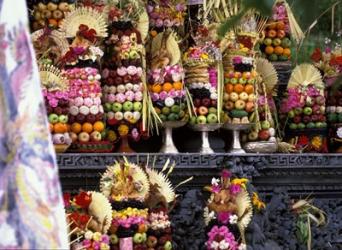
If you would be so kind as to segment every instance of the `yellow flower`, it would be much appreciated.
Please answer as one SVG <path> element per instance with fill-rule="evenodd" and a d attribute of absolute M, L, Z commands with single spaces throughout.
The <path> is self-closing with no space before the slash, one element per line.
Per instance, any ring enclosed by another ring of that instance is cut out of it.
<path fill-rule="evenodd" d="M 231 184 L 238 185 L 239 185 L 245 189 L 246 189 L 246 185 L 248 181 L 248 179 L 246 178 L 236 178 L 232 180 L 231 183 Z"/>
<path fill-rule="evenodd" d="M 315 148 L 319 149 L 322 145 L 322 138 L 320 136 L 316 136 L 312 139 L 311 143 Z"/>
<path fill-rule="evenodd" d="M 258 210 L 265 209 L 266 206 L 264 202 L 260 200 L 260 199 L 257 193 L 255 192 L 253 192 L 252 197 L 252 202 L 253 206 L 255 206 Z"/>
<path fill-rule="evenodd" d="M 109 245 L 105 244 L 106 243 L 101 243 L 100 248 L 100 250 L 109 250 L 110 249 Z"/>
<path fill-rule="evenodd" d="M 208 59 L 209 58 L 208 54 L 201 54 L 201 59 Z"/>
<path fill-rule="evenodd" d="M 101 239 L 101 233 L 97 232 L 96 231 L 93 235 L 93 240 L 96 241 L 100 241 Z"/>

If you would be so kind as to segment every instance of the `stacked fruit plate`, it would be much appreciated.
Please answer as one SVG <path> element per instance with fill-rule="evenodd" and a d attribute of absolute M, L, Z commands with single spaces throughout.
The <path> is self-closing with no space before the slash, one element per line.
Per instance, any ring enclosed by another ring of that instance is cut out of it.
<path fill-rule="evenodd" d="M 190 47 L 184 55 L 185 73 L 185 80 L 188 88 L 191 95 L 194 108 L 194 112 L 196 116 L 191 117 L 190 121 L 190 125 L 202 124 L 200 125 L 209 124 L 216 124 L 220 123 L 222 114 L 221 109 L 222 111 L 222 82 L 221 77 L 222 69 L 222 65 L 217 62 L 222 60 L 220 51 L 214 43 L 208 43 L 202 46 Z"/>
<path fill-rule="evenodd" d="M 66 13 L 69 12 L 75 8 L 75 0 L 67 0 L 69 1 L 64 0 L 60 1 L 61 0 L 53 0 L 43 1 L 39 0 L 41 1 L 37 1 L 33 7 L 33 12 L 32 20 L 33 18 L 32 27 L 33 31 L 41 29 L 45 27 L 58 28 L 62 19 L 64 18 Z"/>
<path fill-rule="evenodd" d="M 151 63 L 149 66 L 148 78 L 150 95 L 152 100 L 155 112 L 163 123 L 168 122 L 177 122 L 182 123 L 179 121 L 187 122 L 186 107 L 186 91 L 183 84 L 184 74 L 184 70 L 180 62 L 181 58 L 181 53 L 174 33 L 169 30 L 158 34 L 158 35 L 152 39 L 150 52 L 151 58 Z"/>
<path fill-rule="evenodd" d="M 49 126 L 56 152 L 60 153 L 65 152 L 71 143 L 71 139 L 69 135 L 68 114 L 69 110 L 68 105 L 69 107 L 69 87 L 66 79 L 62 77 L 61 73 L 58 69 L 51 65 L 40 65 L 40 76 L 47 113 L 49 122 Z"/>
<path fill-rule="evenodd" d="M 126 22 L 113 22 L 110 29 L 110 35 L 106 42 L 106 54 L 104 58 L 102 75 L 103 77 L 104 93 L 103 100 L 105 104 L 106 117 L 106 121 L 110 128 L 117 133 L 121 141 L 120 152 L 130 152 L 134 151 L 129 146 L 127 139 L 131 138 L 135 141 L 139 141 L 144 132 L 143 120 L 144 116 L 144 110 L 145 90 L 144 81 L 145 73 L 143 69 L 143 61 L 144 49 L 142 44 L 141 33 L 133 26 L 133 22 L 128 21 Z"/>
<path fill-rule="evenodd" d="M 324 137 L 327 126 L 325 112 L 325 106 L 324 87 L 320 73 L 312 64 L 303 64 L 296 67 L 293 72 L 289 81 L 288 88 L 288 96 L 286 100 L 284 100 L 281 106 L 281 113 L 287 114 L 289 134 L 299 136 L 298 142 L 296 143 L 298 147 L 304 147 L 309 151 L 324 151 L 326 147 Z"/>
<path fill-rule="evenodd" d="M 266 27 L 265 33 L 265 37 L 260 47 L 262 52 L 267 58 L 269 60 L 273 62 L 280 61 L 288 61 L 291 57 L 291 48 L 290 26 L 286 8 L 284 3 L 278 3 L 274 6 L 273 11 L 272 20 L 269 21 Z"/>

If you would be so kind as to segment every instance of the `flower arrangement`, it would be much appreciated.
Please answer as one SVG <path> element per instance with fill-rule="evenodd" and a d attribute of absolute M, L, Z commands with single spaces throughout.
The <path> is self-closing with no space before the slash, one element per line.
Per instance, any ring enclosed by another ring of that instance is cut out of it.
<path fill-rule="evenodd" d="M 110 248 L 110 238 L 108 235 L 97 232 L 93 233 L 92 231 L 86 231 L 84 235 L 84 239 L 80 242 L 80 245 L 82 249 L 90 250 L 92 249 L 105 250 L 109 250 Z"/>
<path fill-rule="evenodd" d="M 187 8 L 185 0 L 168 0 L 166 1 L 149 1 L 147 7 L 147 11 L 149 16 L 150 22 L 151 27 L 161 28 L 165 28 L 178 27 L 183 25 L 184 21 L 185 12 Z"/>
<path fill-rule="evenodd" d="M 204 214 L 205 219 L 208 229 L 208 238 L 206 245 L 208 250 L 225 249 L 229 250 L 236 249 L 246 249 L 244 237 L 244 228 L 246 228 L 251 220 L 252 214 L 252 207 L 251 200 L 246 188 L 247 179 L 232 178 L 231 173 L 227 170 L 223 170 L 220 179 L 212 178 L 212 185 L 204 188 L 212 193 L 208 201 Z"/>

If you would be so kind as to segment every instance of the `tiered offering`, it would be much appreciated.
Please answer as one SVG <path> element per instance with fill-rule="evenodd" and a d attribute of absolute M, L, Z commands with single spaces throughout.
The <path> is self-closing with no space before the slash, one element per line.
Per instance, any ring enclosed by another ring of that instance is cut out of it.
<path fill-rule="evenodd" d="M 68 12 L 72 11 L 75 7 L 75 0 L 67 0 L 69 1 L 61 0 L 62 1 L 56 0 L 46 1 L 37 1 L 33 8 L 33 16 L 32 29 L 35 31 L 44 28 L 44 27 L 57 28 L 60 26 L 62 20 Z"/>
<path fill-rule="evenodd" d="M 288 95 L 287 99 L 283 101 L 281 108 L 281 112 L 287 114 L 288 120 L 288 129 L 290 134 L 298 136 L 298 138 L 295 143 L 300 150 L 319 152 L 324 152 L 327 150 L 326 145 L 325 131 L 327 126 L 325 112 L 325 106 L 324 87 L 320 73 L 313 65 L 307 64 L 303 64 L 296 67 L 293 72 L 289 81 L 288 88 Z"/>
<path fill-rule="evenodd" d="M 221 54 L 218 47 L 213 43 L 209 42 L 202 46 L 190 47 L 184 55 L 185 79 L 187 86 L 191 95 L 194 108 L 194 113 L 197 115 L 190 118 L 190 125 L 199 124 L 218 124 L 221 118 L 221 112 L 222 106 L 220 105 L 222 97 L 221 98 L 222 91 L 220 77 L 218 70 L 217 62 L 221 60 Z"/>
<path fill-rule="evenodd" d="M 231 178 L 231 173 L 224 169 L 220 179 L 213 178 L 211 186 L 205 188 L 212 193 L 208 201 L 208 205 L 205 209 L 204 215 L 208 232 L 208 238 L 206 245 L 208 250 L 214 250 L 218 249 L 229 250 L 233 249 L 238 250 L 242 250 L 247 249 L 245 237 L 245 230 L 252 219 L 253 211 L 251 199 L 247 190 L 246 184 L 248 180 L 244 179 Z"/>
<path fill-rule="evenodd" d="M 70 88 L 69 118 L 71 126 L 71 136 L 73 140 L 73 145 L 72 150 L 86 152 L 110 152 L 113 146 L 106 142 L 102 142 L 105 138 L 105 125 L 103 121 L 104 111 L 100 101 L 102 96 L 100 83 L 101 75 L 99 74 L 97 61 L 104 54 L 97 45 L 100 37 L 106 37 L 106 26 L 104 18 L 101 14 L 89 8 L 78 8 L 74 11 L 69 13 L 63 21 L 61 27 L 61 31 L 65 33 L 67 37 L 74 38 L 69 50 L 61 60 L 65 68 L 64 75 L 69 80 Z"/>
<path fill-rule="evenodd" d="M 127 13 L 112 5 L 109 15 L 111 21 L 120 19 L 125 21 L 116 21 L 111 24 L 109 37 L 106 41 L 106 55 L 104 58 L 102 76 L 103 76 L 104 92 L 103 100 L 105 104 L 106 118 L 107 123 L 118 135 L 121 140 L 120 152 L 132 152 L 133 150 L 129 147 L 128 138 L 132 138 L 135 141 L 139 141 L 144 132 L 144 115 L 145 73 L 143 69 L 143 61 L 144 51 L 142 35 L 136 27 L 142 28 L 133 21 L 130 16 L 125 16 L 125 13 L 129 15 L 131 12 L 127 9 Z M 144 32 L 143 37 L 147 36 Z"/>
<path fill-rule="evenodd" d="M 43 93 L 44 98 L 49 122 L 49 126 L 55 148 L 57 152 L 63 152 L 69 147 L 71 143 L 71 139 L 69 135 L 68 115 L 69 111 L 69 87 L 66 79 L 61 76 L 61 73 L 58 69 L 51 65 L 40 65 L 40 77 L 42 85 Z"/>
<path fill-rule="evenodd" d="M 275 5 L 273 9 L 273 13 L 272 18 L 268 23 L 265 32 L 265 37 L 262 43 L 261 48 L 262 52 L 266 55 L 267 59 L 271 61 L 288 61 L 291 57 L 291 39 L 289 19 L 287 13 L 286 5 L 283 1 L 279 1 Z"/>
<path fill-rule="evenodd" d="M 111 202 L 113 210 L 113 218 L 110 229 L 111 249 L 125 249 L 129 250 L 146 248 L 147 241 L 148 211 L 144 204 L 144 202 L 149 195 L 150 185 L 148 178 L 145 172 L 138 166 L 128 162 L 125 158 L 125 162 L 117 163 L 112 166 L 109 166 L 103 175 L 100 182 L 100 187 L 101 191 Z"/>
<path fill-rule="evenodd" d="M 177 121 L 186 120 L 185 112 L 186 106 L 186 93 L 183 82 L 184 76 L 184 71 L 181 64 L 181 53 L 174 33 L 170 31 L 166 31 L 158 34 L 152 41 L 150 55 L 151 53 L 151 63 L 149 66 L 148 78 L 150 94 L 153 104 L 155 110 L 162 122 L 171 121 Z"/>

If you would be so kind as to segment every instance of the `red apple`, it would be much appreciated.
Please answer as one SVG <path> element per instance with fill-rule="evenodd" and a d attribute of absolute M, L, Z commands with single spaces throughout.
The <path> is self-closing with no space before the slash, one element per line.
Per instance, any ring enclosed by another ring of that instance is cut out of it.
<path fill-rule="evenodd" d="M 270 138 L 270 134 L 268 129 L 263 130 L 259 131 L 259 134 L 258 135 L 261 140 L 265 140 L 265 141 L 269 139 Z"/>

